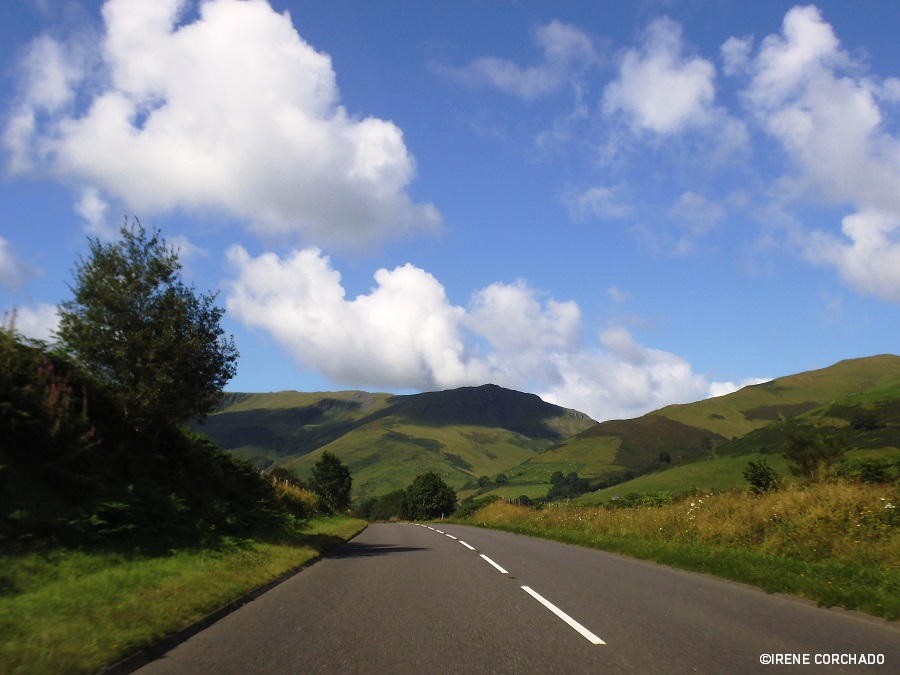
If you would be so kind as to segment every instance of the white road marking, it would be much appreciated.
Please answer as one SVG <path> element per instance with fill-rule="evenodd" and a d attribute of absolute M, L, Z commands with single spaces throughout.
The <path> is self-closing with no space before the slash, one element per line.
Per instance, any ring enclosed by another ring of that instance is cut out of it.
<path fill-rule="evenodd" d="M 434 528 L 433 527 L 427 526 L 428 527 L 426 528 L 434 531 Z"/>
<path fill-rule="evenodd" d="M 460 540 L 458 540 L 460 544 L 461 544 L 468 548 L 469 549 L 474 551 L 476 549 L 475 548 L 471 546 L 464 541 Z"/>
<path fill-rule="evenodd" d="M 509 574 L 506 570 L 499 565 L 483 554 L 479 555 L 482 558 L 498 570 L 501 574 Z"/>
<path fill-rule="evenodd" d="M 446 534 L 444 532 L 436 529 L 435 531 L 438 533 L 442 534 Z"/>
<path fill-rule="evenodd" d="M 596 645 L 606 644 L 606 643 L 558 608 L 527 586 L 520 587 L 550 610 L 589 641 Z"/>
<path fill-rule="evenodd" d="M 456 537 L 450 534 L 444 533 L 445 535 L 446 536 L 452 539 L 457 540 L 458 540 Z"/>

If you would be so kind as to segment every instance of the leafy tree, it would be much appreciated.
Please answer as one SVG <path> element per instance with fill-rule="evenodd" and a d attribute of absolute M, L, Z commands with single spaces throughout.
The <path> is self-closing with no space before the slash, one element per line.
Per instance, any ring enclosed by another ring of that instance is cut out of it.
<path fill-rule="evenodd" d="M 764 458 L 761 458 L 759 462 L 749 461 L 743 472 L 743 476 L 750 484 L 750 490 L 755 494 L 760 494 L 778 487 L 779 480 L 779 476 L 775 469 L 769 466 Z"/>
<path fill-rule="evenodd" d="M 412 483 L 407 489 L 407 508 L 409 517 L 415 520 L 434 518 L 443 515 L 448 515 L 454 512 L 456 508 L 456 493 L 436 473 L 430 471 L 416 477 Z"/>
<path fill-rule="evenodd" d="M 399 489 L 378 498 L 370 510 L 368 518 L 372 520 L 388 520 L 392 518 L 404 519 L 408 518 L 407 492 L 403 489 Z"/>
<path fill-rule="evenodd" d="M 812 480 L 821 476 L 823 471 L 827 470 L 840 461 L 847 449 L 847 445 L 840 439 L 834 436 L 825 438 L 807 432 L 795 431 L 788 435 L 785 445 L 783 456 L 791 462 L 789 467 L 792 474 L 807 480 Z"/>
<path fill-rule="evenodd" d="M 348 510 L 351 500 L 352 477 L 349 470 L 336 455 L 328 451 L 324 451 L 321 457 L 313 467 L 310 487 L 322 500 L 326 506 L 335 512 L 342 512 Z"/>
<path fill-rule="evenodd" d="M 306 483 L 291 470 L 284 467 L 277 467 L 271 471 L 269 475 L 271 479 L 283 483 L 285 483 L 298 488 L 306 488 Z"/>
<path fill-rule="evenodd" d="M 75 270 L 74 297 L 60 305 L 60 323 L 57 335 L 61 346 L 109 386 L 122 408 L 125 417 L 135 430 L 146 431 L 179 426 L 191 419 L 214 411 L 219 402 L 223 387 L 235 375 L 238 353 L 231 338 L 225 338 L 219 322 L 225 311 L 214 304 L 216 295 L 197 295 L 194 288 L 185 285 L 178 274 L 181 268 L 176 251 L 168 247 L 157 229 L 148 234 L 136 219 L 132 225 L 125 221 L 119 242 L 104 244 L 97 239 L 89 240 L 90 258 L 80 258 Z"/>
<path fill-rule="evenodd" d="M 505 473 L 499 473 L 495 478 L 495 482 L 498 486 L 501 485 L 508 483 L 509 480 Z"/>
<path fill-rule="evenodd" d="M 585 478 L 580 478 L 575 471 L 554 482 L 545 499 L 549 500 L 568 499 L 577 497 L 591 490 L 589 481 Z"/>

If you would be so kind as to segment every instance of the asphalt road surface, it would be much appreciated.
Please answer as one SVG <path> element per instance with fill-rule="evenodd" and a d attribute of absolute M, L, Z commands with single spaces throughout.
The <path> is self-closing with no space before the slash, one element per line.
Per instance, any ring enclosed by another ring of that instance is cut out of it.
<path fill-rule="evenodd" d="M 319 562 L 206 629 L 142 669 L 139 674 L 326 673 L 779 673 L 900 672 L 900 628 L 851 612 L 821 609 L 805 601 L 765 593 L 750 587 L 606 553 L 523 536 L 455 525 L 375 524 Z M 882 664 L 848 663 L 863 660 Z"/>

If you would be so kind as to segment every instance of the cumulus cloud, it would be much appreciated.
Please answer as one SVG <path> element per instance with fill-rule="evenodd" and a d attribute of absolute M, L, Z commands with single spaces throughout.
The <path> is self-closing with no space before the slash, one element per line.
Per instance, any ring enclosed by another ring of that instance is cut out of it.
<path fill-rule="evenodd" d="M 339 273 L 332 268 L 330 259 L 314 248 L 297 251 L 284 258 L 268 253 L 253 259 L 242 247 L 234 246 L 228 252 L 228 260 L 237 277 L 231 284 L 227 299 L 227 310 L 247 325 L 263 328 L 298 362 L 342 383 L 370 386 L 427 389 L 437 386 L 456 386 L 483 379 L 487 374 L 478 361 L 466 359 L 461 325 L 465 310 L 450 303 L 441 284 L 428 273 L 411 265 L 375 272 L 376 287 L 370 293 L 347 301 Z"/>
<path fill-rule="evenodd" d="M 600 334 L 595 344 L 583 344 L 581 311 L 576 303 L 554 299 L 522 282 L 496 283 L 474 292 L 467 307 L 452 304 L 442 284 L 428 272 L 410 264 L 374 273 L 375 285 L 368 293 L 349 299 L 329 258 L 316 248 L 301 249 L 282 257 L 270 252 L 254 257 L 238 245 L 227 253 L 233 277 L 227 285 L 226 310 L 245 325 L 266 331 L 301 366 L 314 369 L 345 386 L 380 388 L 443 389 L 491 382 L 507 387 L 535 392 L 552 402 L 584 411 L 596 419 L 632 417 L 673 402 L 689 402 L 706 396 L 709 385 L 704 377 L 693 372 L 690 364 L 675 354 L 642 346 L 625 328 L 611 328 Z"/>
<path fill-rule="evenodd" d="M 89 188 L 85 195 L 118 199 L 141 214 L 181 209 L 225 212 L 241 219 L 264 234 L 296 236 L 326 244 L 359 248 L 382 238 L 438 229 L 442 218 L 432 204 L 414 204 L 406 192 L 416 168 L 399 127 L 386 120 L 351 115 L 341 104 L 331 59 L 300 38 L 287 13 L 277 14 L 265 0 L 207 0 L 199 4 L 199 17 L 189 23 L 185 18 L 190 3 L 183 0 L 108 0 L 103 7 L 104 32 L 94 53 L 72 59 L 73 44 L 45 36 L 33 43 L 22 71 L 22 95 L 3 134 L 13 173 L 40 172 Z M 98 68 L 79 67 L 95 61 Z"/>
<path fill-rule="evenodd" d="M 0 236 L 0 287 L 13 292 L 18 291 L 27 280 L 40 275 L 40 271 L 28 265 L 18 258 L 11 243 L 4 238 Z"/>
<path fill-rule="evenodd" d="M 509 60 L 493 57 L 483 57 L 462 68 L 453 68 L 439 63 L 431 64 L 434 70 L 461 83 L 475 86 L 486 85 L 527 100 L 554 93 L 571 81 L 571 76 L 597 60 L 591 38 L 574 26 L 554 20 L 548 24 L 540 27 L 535 31 L 535 41 L 543 54 L 542 60 L 536 65 L 523 67 Z"/>
<path fill-rule="evenodd" d="M 893 100 L 894 79 L 880 81 L 861 75 L 866 69 L 841 48 L 837 36 L 815 6 L 795 7 L 785 15 L 781 33 L 766 37 L 743 66 L 750 79 L 744 93 L 744 101 L 762 128 L 783 146 L 793 168 L 780 185 L 784 200 L 806 200 L 854 210 L 842 220 L 841 234 L 813 229 L 806 240 L 804 252 L 813 261 L 834 266 L 846 281 L 856 289 L 896 303 L 900 298 L 900 141 L 887 130 L 882 105 Z"/>
<path fill-rule="evenodd" d="M 771 381 L 771 378 L 746 378 L 737 383 L 729 381 L 721 382 L 712 382 L 709 387 L 707 397 L 712 398 L 726 395 L 739 390 L 745 387 L 760 384 Z"/>
<path fill-rule="evenodd" d="M 604 111 L 608 114 L 622 112 L 635 129 L 648 130 L 661 135 L 668 135 L 709 123 L 715 116 L 713 105 L 715 90 L 715 66 L 702 57 L 685 55 L 680 24 L 663 17 L 653 21 L 647 28 L 643 44 L 640 48 L 629 48 L 622 54 L 618 78 L 607 86 L 603 98 Z"/>
<path fill-rule="evenodd" d="M 114 240 L 118 234 L 118 230 L 108 221 L 107 214 L 110 206 L 101 196 L 98 190 L 94 188 L 88 188 L 83 191 L 80 199 L 75 205 L 75 211 L 85 220 L 85 231 L 104 240 Z"/>
<path fill-rule="evenodd" d="M 34 307 L 19 307 L 14 310 L 15 320 L 15 328 L 18 333 L 28 338 L 52 342 L 54 332 L 58 329 L 59 323 L 58 308 L 53 304 L 41 304 Z"/>
<path fill-rule="evenodd" d="M 672 403 L 694 401 L 704 397 L 708 384 L 703 376 L 693 372 L 691 365 L 681 357 L 665 351 L 649 348 L 636 342 L 632 334 L 622 326 L 600 332 L 599 339 L 602 346 L 562 355 L 556 359 L 560 382 L 538 393 L 546 400 L 585 411 L 596 419 L 630 418 Z"/>

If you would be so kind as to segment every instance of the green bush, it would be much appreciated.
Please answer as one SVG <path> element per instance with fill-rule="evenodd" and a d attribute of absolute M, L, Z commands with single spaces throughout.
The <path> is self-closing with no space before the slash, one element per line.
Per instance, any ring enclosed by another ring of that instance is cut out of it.
<path fill-rule="evenodd" d="M 773 468 L 769 466 L 764 458 L 761 458 L 759 462 L 749 461 L 743 472 L 743 476 L 750 484 L 750 491 L 755 494 L 760 494 L 766 492 L 771 489 L 777 489 L 779 482 L 779 475 Z"/>

